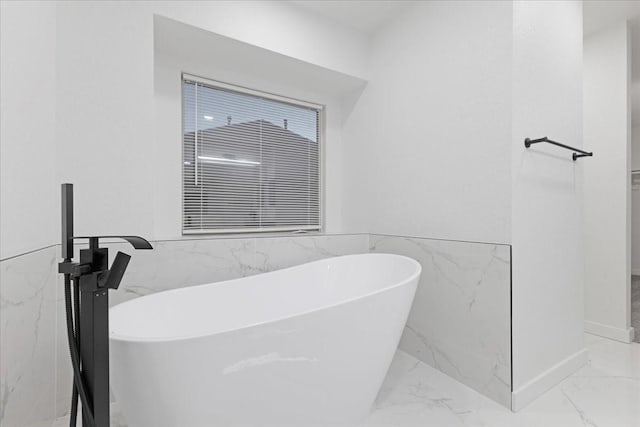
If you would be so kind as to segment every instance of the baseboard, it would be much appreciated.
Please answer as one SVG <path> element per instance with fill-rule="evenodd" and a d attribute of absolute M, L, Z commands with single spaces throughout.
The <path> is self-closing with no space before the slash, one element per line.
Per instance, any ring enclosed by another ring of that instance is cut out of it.
<path fill-rule="evenodd" d="M 586 348 L 570 356 L 516 390 L 512 391 L 512 411 L 519 411 L 547 391 L 553 387 L 587 363 L 588 359 L 588 353 Z"/>
<path fill-rule="evenodd" d="M 625 329 L 590 321 L 585 321 L 585 332 L 626 343 L 631 343 L 634 339 L 634 327 L 625 328 Z"/>

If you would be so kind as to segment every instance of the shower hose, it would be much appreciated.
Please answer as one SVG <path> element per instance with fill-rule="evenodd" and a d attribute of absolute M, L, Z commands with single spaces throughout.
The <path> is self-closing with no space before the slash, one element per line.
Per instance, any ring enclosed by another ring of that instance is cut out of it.
<path fill-rule="evenodd" d="M 74 280 L 74 303 L 72 308 L 71 287 L 71 279 L 69 274 L 65 274 L 65 300 L 67 333 L 70 353 L 73 371 L 73 383 L 71 407 L 70 420 L 70 427 L 75 427 L 76 423 L 78 403 L 78 395 L 82 404 L 83 414 L 83 418 L 87 421 L 89 425 L 83 427 L 95 427 L 95 422 L 92 410 L 81 375 L 79 357 L 79 329 L 79 289 L 77 280 Z M 74 331 L 74 314 L 76 321 L 76 327 Z"/>

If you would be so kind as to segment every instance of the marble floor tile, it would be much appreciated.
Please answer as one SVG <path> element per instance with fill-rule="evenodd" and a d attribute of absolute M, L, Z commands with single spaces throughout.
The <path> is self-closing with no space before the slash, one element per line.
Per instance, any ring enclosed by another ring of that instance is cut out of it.
<path fill-rule="evenodd" d="M 513 413 L 499 404 L 402 351 L 397 352 L 374 406 L 372 413 L 359 427 L 421 427 L 428 426 L 447 427 L 470 426 L 507 427 L 640 427 L 640 343 L 626 344 L 587 334 L 586 340 L 590 356 L 588 364 L 518 413 Z M 126 427 L 125 420 L 114 405 L 112 409 L 112 427 Z M 62 427 L 68 425 L 68 419 L 59 418 L 52 427 Z"/>
<path fill-rule="evenodd" d="M 394 426 L 403 427 L 435 425 L 440 427 L 457 426 L 527 427 L 629 427 L 640 426 L 640 345 L 621 343 L 589 335 L 587 339 L 590 356 L 588 364 L 518 413 L 514 413 L 403 352 L 398 352 L 376 402 L 375 409 L 360 427 L 371 427 Z"/>

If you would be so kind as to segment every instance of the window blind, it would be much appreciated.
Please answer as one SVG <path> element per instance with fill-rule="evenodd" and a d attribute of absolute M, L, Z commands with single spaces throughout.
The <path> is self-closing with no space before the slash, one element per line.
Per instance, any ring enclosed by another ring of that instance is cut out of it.
<path fill-rule="evenodd" d="M 206 82 L 184 75 L 183 82 L 183 233 L 284 231 L 289 230 L 320 230 L 320 107 L 259 93 Z"/>

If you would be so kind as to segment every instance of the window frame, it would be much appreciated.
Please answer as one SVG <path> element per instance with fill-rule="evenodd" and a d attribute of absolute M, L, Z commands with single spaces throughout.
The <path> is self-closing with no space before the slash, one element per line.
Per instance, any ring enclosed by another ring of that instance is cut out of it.
<path fill-rule="evenodd" d="M 182 235 L 242 235 L 283 234 L 302 233 L 324 233 L 325 229 L 325 126 L 326 105 L 324 105 L 272 93 L 199 76 L 182 71 L 180 81 L 181 127 L 180 144 L 181 184 L 180 194 L 181 200 L 181 225 Z M 294 227 L 243 228 L 233 229 L 184 229 L 185 219 L 185 197 L 184 193 L 185 185 L 185 167 L 183 159 L 184 153 L 184 133 L 185 129 L 184 114 L 185 109 L 184 96 L 184 81 L 199 83 L 219 89 L 231 91 L 285 103 L 296 106 L 314 109 L 318 112 L 318 178 L 319 222 L 318 226 Z"/>

